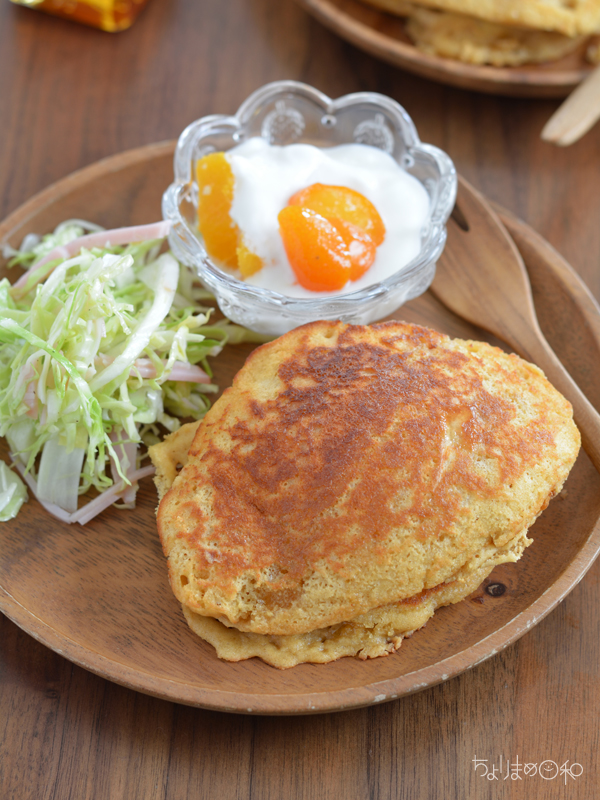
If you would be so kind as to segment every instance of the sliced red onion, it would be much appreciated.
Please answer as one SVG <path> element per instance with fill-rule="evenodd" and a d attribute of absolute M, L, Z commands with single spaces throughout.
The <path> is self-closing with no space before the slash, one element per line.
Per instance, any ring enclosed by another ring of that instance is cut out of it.
<path fill-rule="evenodd" d="M 206 384 L 210 384 L 212 381 L 211 377 L 202 369 L 199 366 L 179 361 L 175 361 L 168 379 L 174 381 Z M 134 361 L 133 366 L 130 372 L 130 377 L 136 377 L 138 374 L 143 378 L 153 379 L 157 374 L 155 364 L 149 358 L 139 358 Z M 95 358 L 94 362 L 95 366 L 104 368 L 113 362 L 114 358 L 108 357 L 104 355 L 100 355 Z"/>
<path fill-rule="evenodd" d="M 72 523 L 78 522 L 79 524 L 84 525 L 111 505 L 117 500 L 121 499 L 127 486 L 122 480 L 119 483 L 106 490 L 84 506 L 72 514 L 69 521 Z M 133 484 L 143 478 L 154 474 L 156 469 L 152 466 L 148 466 L 133 472 L 129 478 Z"/>
<path fill-rule="evenodd" d="M 143 378 L 151 379 L 156 377 L 157 373 L 154 364 L 148 359 L 137 359 L 134 364 L 130 373 L 130 377 L 137 377 L 137 375 Z"/>
<path fill-rule="evenodd" d="M 138 485 L 139 484 L 135 483 L 127 486 L 122 494 L 122 499 L 123 503 L 134 508 L 137 494 Z"/>
<path fill-rule="evenodd" d="M 14 388 L 14 393 L 18 394 L 23 384 L 29 382 L 35 378 L 36 374 L 33 365 L 30 361 L 31 357 L 29 357 L 17 378 Z M 38 355 L 35 353 L 35 363 L 38 359 Z"/>
<path fill-rule="evenodd" d="M 39 499 L 37 492 L 37 483 L 31 474 L 27 473 L 24 466 L 20 460 L 14 459 L 15 465 L 25 481 L 38 501 L 46 511 L 63 522 L 70 524 L 78 522 L 79 524 L 84 525 L 123 496 L 128 486 L 122 481 L 114 485 L 74 512 L 70 513 L 56 505 Z M 143 478 L 155 474 L 155 468 L 150 465 L 134 471 L 129 477 L 132 483 L 136 483 Z"/>
<path fill-rule="evenodd" d="M 210 384 L 212 380 L 208 374 L 198 366 L 185 362 L 175 361 L 172 368 L 168 379 L 174 381 L 202 383 Z M 153 363 L 150 359 L 140 358 L 133 363 L 135 368 L 143 378 L 152 378 L 156 377 L 156 369 Z"/>
<path fill-rule="evenodd" d="M 77 238 L 66 244 L 54 248 L 19 277 L 12 288 L 21 288 L 26 284 L 29 274 L 45 264 L 55 259 L 60 258 L 66 259 L 78 254 L 81 248 L 106 247 L 147 240 L 164 238 L 168 235 L 172 222 L 163 220 L 159 222 L 138 226 L 127 227 L 91 233 Z"/>

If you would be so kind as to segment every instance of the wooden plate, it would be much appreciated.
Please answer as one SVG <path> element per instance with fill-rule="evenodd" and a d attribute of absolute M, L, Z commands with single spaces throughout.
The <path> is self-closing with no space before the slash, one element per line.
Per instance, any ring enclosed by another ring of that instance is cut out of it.
<path fill-rule="evenodd" d="M 383 702 L 443 681 L 490 657 L 525 633 L 556 605 L 581 578 L 600 549 L 600 478 L 582 453 L 563 491 L 532 528 L 535 541 L 518 564 L 500 566 L 470 599 L 442 610 L 392 656 L 368 661 L 346 658 L 328 665 L 303 665 L 281 672 L 255 659 L 235 664 L 218 661 L 212 648 L 190 632 L 168 585 L 165 561 L 158 542 L 154 517 L 156 495 L 151 480 L 144 482 L 136 511 L 109 510 L 85 527 L 65 525 L 47 515 L 34 500 L 24 505 L 16 521 L 0 524 L 0 609 L 27 632 L 68 659 L 110 680 L 155 696 L 195 706 L 246 713 L 290 714 L 330 711 Z M 18 244 L 26 232 L 51 230 L 63 219 L 75 216 L 91 219 L 108 227 L 152 221 L 159 218 L 161 194 L 172 178 L 172 142 L 142 148 L 104 160 L 59 182 L 20 207 L 0 227 L 0 240 Z M 592 401 L 600 403 L 600 381 L 596 367 L 600 359 L 600 316 L 597 306 L 575 273 L 544 241 L 520 222 L 506 218 L 530 268 L 541 322 L 552 342 Z M 433 326 L 454 336 L 485 338 L 484 334 L 451 315 L 428 293 L 397 312 L 404 319 Z M 225 388 L 245 359 L 250 347 L 230 347 L 215 362 L 216 380 Z M 502 583 L 506 591 L 496 598 L 484 590 L 491 583 Z"/>
<path fill-rule="evenodd" d="M 495 94 L 529 97 L 565 97 L 593 68 L 585 59 L 586 44 L 562 59 L 544 64 L 507 68 L 473 65 L 424 53 L 414 47 L 405 32 L 402 19 L 370 7 L 357 0 L 297 0 L 303 7 L 323 24 L 354 45 L 385 61 L 423 77 L 462 88 Z"/>

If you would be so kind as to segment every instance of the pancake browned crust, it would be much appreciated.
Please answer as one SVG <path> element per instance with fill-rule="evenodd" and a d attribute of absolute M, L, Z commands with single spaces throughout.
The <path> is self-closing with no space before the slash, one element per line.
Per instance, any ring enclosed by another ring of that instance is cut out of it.
<path fill-rule="evenodd" d="M 499 67 L 512 67 L 530 63 L 538 63 L 556 60 L 577 49 L 586 39 L 586 35 L 568 36 L 555 30 L 546 30 L 535 27 L 523 27 L 510 22 L 497 22 L 496 17 L 486 18 L 484 7 L 482 19 L 479 13 L 473 15 L 440 10 L 433 1 L 429 3 L 425 0 L 420 5 L 418 0 L 412 3 L 405 0 L 363 0 L 369 4 L 388 12 L 407 18 L 405 29 L 412 42 L 424 52 L 473 64 L 489 64 Z M 592 51 L 588 56 L 588 60 L 594 60 Z"/>
<path fill-rule="evenodd" d="M 541 30 L 556 31 L 567 36 L 588 35 L 597 32 L 600 28 L 600 0 L 409 0 L 413 5 L 430 7 L 445 11 L 456 12 L 499 24 L 521 26 Z M 386 10 L 396 11 L 401 16 L 407 14 L 407 0 L 385 0 Z"/>
<path fill-rule="evenodd" d="M 586 37 L 569 37 L 557 32 L 529 29 L 495 23 L 460 14 L 441 12 L 432 9 L 416 8 L 406 23 L 406 31 L 415 45 L 424 52 L 475 64 L 489 64 L 500 67 L 557 60 L 578 48 Z"/>
<path fill-rule="evenodd" d="M 222 658 L 259 656 L 279 666 L 355 653 L 368 657 L 392 651 L 414 628 L 407 629 L 403 606 L 422 606 L 419 628 L 439 605 L 457 601 L 471 592 L 498 562 L 515 561 L 528 543 L 526 531 L 562 485 L 576 457 L 580 442 L 568 402 L 548 383 L 539 369 L 484 343 L 455 340 L 425 328 L 394 321 L 369 327 L 322 322 L 305 325 L 254 351 L 232 384 L 199 425 L 185 465 L 159 504 L 158 525 L 174 592 L 202 636 L 220 644 Z M 345 626 L 351 642 L 327 654 L 326 643 Z M 318 634 L 312 657 L 302 647 Z M 267 644 L 287 656 L 269 658 Z M 375 633 L 381 641 L 370 648 L 366 639 Z"/>

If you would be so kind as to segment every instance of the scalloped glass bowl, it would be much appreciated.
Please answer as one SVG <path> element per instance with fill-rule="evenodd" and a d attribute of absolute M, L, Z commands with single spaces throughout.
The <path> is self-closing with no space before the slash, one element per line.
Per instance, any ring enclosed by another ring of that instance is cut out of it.
<path fill-rule="evenodd" d="M 163 195 L 163 216 L 172 223 L 169 240 L 175 256 L 196 270 L 202 283 L 214 294 L 221 310 L 231 320 L 263 334 L 279 335 L 307 322 L 324 319 L 364 325 L 387 316 L 407 301 L 423 293 L 433 280 L 436 262 L 446 242 L 446 223 L 455 202 L 457 178 L 453 163 L 444 152 L 433 146 L 421 143 L 412 120 L 400 105 L 386 96 L 374 93 L 356 93 L 332 100 L 311 86 L 291 81 L 281 81 L 264 86 L 249 97 L 234 116 L 215 115 L 202 118 L 188 126 L 180 136 L 175 153 L 175 180 Z M 195 181 L 195 165 L 198 159 L 211 152 L 227 150 L 256 135 L 275 145 L 307 143 L 322 147 L 357 142 L 380 148 L 390 154 L 404 169 L 422 183 L 430 198 L 430 219 L 422 233 L 422 245 L 418 256 L 388 279 L 358 291 L 337 296 L 318 296 L 308 299 L 292 298 L 245 283 L 220 268 L 208 257 L 197 227 L 197 185 Z"/>

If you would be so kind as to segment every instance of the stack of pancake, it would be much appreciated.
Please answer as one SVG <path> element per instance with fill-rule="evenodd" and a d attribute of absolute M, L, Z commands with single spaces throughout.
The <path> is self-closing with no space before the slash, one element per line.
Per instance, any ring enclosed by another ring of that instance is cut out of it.
<path fill-rule="evenodd" d="M 568 402 L 551 386 L 537 367 L 484 343 L 456 340 L 423 327 L 397 322 L 355 327 L 338 322 L 317 322 L 303 326 L 254 351 L 229 388 L 200 423 L 185 427 L 151 449 L 159 492 L 158 529 L 168 562 L 171 585 L 192 630 L 215 647 L 220 658 L 235 661 L 257 656 L 280 669 L 304 662 L 328 662 L 344 656 L 375 657 L 395 651 L 404 638 L 423 626 L 438 607 L 459 601 L 474 591 L 497 564 L 516 561 L 531 542 L 526 531 L 562 486 L 577 455 L 581 441 Z"/>
<path fill-rule="evenodd" d="M 370 4 L 387 11 L 407 18 L 406 31 L 417 47 L 425 52 L 474 64 L 490 64 L 496 66 L 516 66 L 522 64 L 557 60 L 580 47 L 591 35 L 600 32 L 600 0 L 365 0 Z M 598 47 L 588 47 L 588 60 L 597 61 Z"/>

